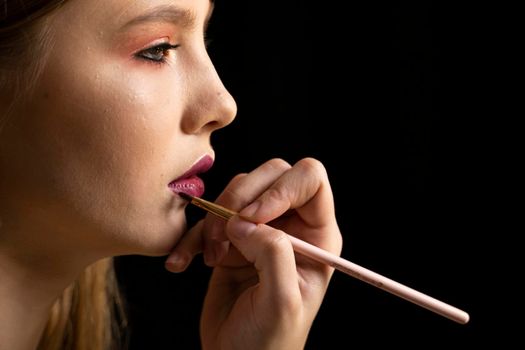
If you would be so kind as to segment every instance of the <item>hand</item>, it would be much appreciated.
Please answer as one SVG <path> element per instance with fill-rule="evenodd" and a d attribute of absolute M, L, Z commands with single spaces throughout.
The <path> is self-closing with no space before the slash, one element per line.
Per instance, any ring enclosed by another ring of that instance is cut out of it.
<path fill-rule="evenodd" d="M 281 160 L 275 159 L 267 162 L 250 173 L 236 176 L 217 199 L 216 203 L 241 213 L 227 222 L 210 215 L 200 222 L 183 238 L 167 261 L 167 267 L 174 272 L 184 270 L 193 256 L 203 249 L 206 263 L 215 267 L 211 278 L 201 321 L 201 336 L 203 349 L 302 349 L 314 318 L 318 311 L 334 269 L 299 255 L 295 255 L 285 232 L 333 253 L 340 254 L 342 241 L 335 217 L 332 194 L 325 169 L 317 160 L 306 158 L 292 166 Z"/>

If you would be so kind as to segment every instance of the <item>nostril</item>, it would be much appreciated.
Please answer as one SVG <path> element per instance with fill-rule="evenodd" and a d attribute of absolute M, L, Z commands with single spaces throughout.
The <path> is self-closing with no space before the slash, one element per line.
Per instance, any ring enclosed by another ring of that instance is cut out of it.
<path fill-rule="evenodd" d="M 206 127 L 207 131 L 213 131 L 221 128 L 225 125 L 224 124 L 216 120 L 211 120 L 211 121 L 207 123 Z"/>

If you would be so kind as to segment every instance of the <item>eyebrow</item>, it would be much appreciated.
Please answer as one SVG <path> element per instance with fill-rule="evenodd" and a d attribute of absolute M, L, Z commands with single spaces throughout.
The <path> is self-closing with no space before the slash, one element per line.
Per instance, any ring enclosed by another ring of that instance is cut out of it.
<path fill-rule="evenodd" d="M 122 29 L 126 29 L 130 27 L 146 23 L 157 22 L 169 22 L 187 29 L 194 29 L 196 25 L 196 16 L 193 11 L 173 5 L 161 5 L 151 9 L 145 13 L 135 17 L 122 26 Z M 206 28 L 214 8 L 214 2 L 210 0 L 210 8 L 205 20 L 204 28 Z"/>

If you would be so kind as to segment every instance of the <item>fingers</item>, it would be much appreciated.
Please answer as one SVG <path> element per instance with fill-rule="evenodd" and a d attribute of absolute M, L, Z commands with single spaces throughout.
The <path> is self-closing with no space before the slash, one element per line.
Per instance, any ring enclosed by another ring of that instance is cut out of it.
<path fill-rule="evenodd" d="M 203 241 L 202 234 L 203 220 L 201 220 L 185 234 L 168 257 L 165 263 L 165 268 L 172 272 L 181 272 L 185 270 L 193 259 L 195 255 L 201 252 Z"/>
<path fill-rule="evenodd" d="M 258 223 L 267 223 L 282 216 L 290 209 L 294 209 L 297 215 L 295 221 L 288 220 L 289 227 L 281 227 L 286 230 L 297 228 L 297 218 L 307 229 L 317 229 L 319 235 L 306 237 L 310 242 L 335 252 L 340 249 L 340 242 L 334 237 L 327 239 L 327 235 L 337 231 L 336 226 L 333 198 L 326 170 L 320 162 L 312 158 L 306 158 L 299 161 L 292 167 L 287 163 L 279 159 L 274 159 L 264 164 L 250 173 L 241 175 L 234 178 L 217 200 L 216 203 L 236 211 L 242 210 L 239 215 L 250 221 Z M 204 224 L 204 230 L 205 262 L 211 266 L 220 261 L 227 251 L 224 246 L 217 243 L 225 240 L 223 220 L 208 215 Z M 298 235 L 302 232 L 291 230 L 287 233 Z"/>
<path fill-rule="evenodd" d="M 310 158 L 305 158 L 296 163 L 291 169 L 284 174 L 264 192 L 263 192 L 259 198 L 250 205 L 241 211 L 240 215 L 250 221 L 261 223 L 265 223 L 275 219 L 282 215 L 289 209 L 295 209 L 304 223 L 311 228 L 318 228 L 333 224 L 335 217 L 333 198 L 326 171 L 323 165 L 317 160 Z"/>
<path fill-rule="evenodd" d="M 247 220 L 258 223 L 267 223 L 272 221 L 271 226 L 276 226 L 288 233 L 300 238 L 335 254 L 340 254 L 342 246 L 342 238 L 336 221 L 333 197 L 326 170 L 320 162 L 312 158 L 304 158 L 298 162 L 290 169 L 280 177 L 255 201 L 238 214 Z M 294 216 L 283 215 L 292 208 Z"/>
<path fill-rule="evenodd" d="M 220 196 L 216 199 L 216 203 L 235 211 L 239 211 L 256 198 L 274 182 L 286 171 L 292 167 L 282 159 L 272 159 L 263 164 L 248 174 L 241 174 L 236 176 L 227 186 Z M 224 228 L 224 221 L 214 217 L 207 217 L 205 221 L 204 229 L 208 237 L 215 239 L 219 238 Z"/>
<path fill-rule="evenodd" d="M 239 174 L 231 181 L 215 202 L 234 211 L 239 211 L 254 200 L 284 173 L 292 167 L 282 159 L 272 159 L 257 168 L 248 174 Z M 211 215 L 206 216 L 203 227 L 205 248 L 204 253 L 205 263 L 212 266 L 226 254 L 224 244 L 217 243 L 227 239 L 224 233 L 225 222 L 221 219 L 215 217 Z"/>
<path fill-rule="evenodd" d="M 272 305 L 276 307 L 291 307 L 290 303 L 296 302 L 297 306 L 301 305 L 301 293 L 298 285 L 297 278 L 290 278 L 297 275 L 293 249 L 290 241 L 284 232 L 263 224 L 255 224 L 244 220 L 236 216 L 227 221 L 226 232 L 230 240 L 246 259 L 254 264 L 259 276 L 260 300 L 268 305 Z"/>

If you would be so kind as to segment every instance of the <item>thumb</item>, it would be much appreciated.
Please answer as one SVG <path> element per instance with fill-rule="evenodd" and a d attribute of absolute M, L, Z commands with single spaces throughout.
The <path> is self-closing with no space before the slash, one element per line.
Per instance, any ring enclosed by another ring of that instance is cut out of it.
<path fill-rule="evenodd" d="M 226 233 L 231 242 L 249 262 L 253 263 L 259 277 L 259 287 L 263 301 L 271 302 L 274 307 L 285 302 L 285 306 L 290 306 L 291 301 L 300 301 L 301 296 L 299 288 L 298 279 L 293 248 L 288 236 L 282 231 L 273 228 L 264 224 L 255 224 L 243 219 L 238 216 L 234 216 L 228 222 L 226 226 Z"/>

